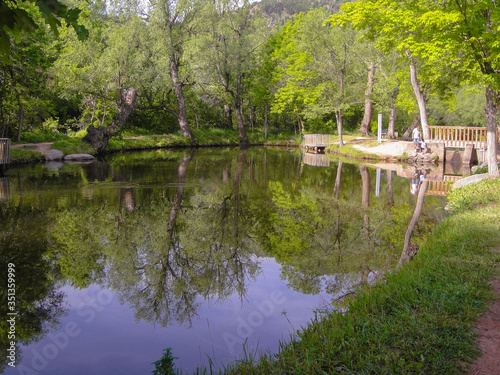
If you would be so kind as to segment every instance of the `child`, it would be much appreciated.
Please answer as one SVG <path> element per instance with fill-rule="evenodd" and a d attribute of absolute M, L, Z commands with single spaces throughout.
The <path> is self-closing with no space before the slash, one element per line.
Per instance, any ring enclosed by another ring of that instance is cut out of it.
<path fill-rule="evenodd" d="M 413 129 L 412 134 L 414 145 L 414 147 L 417 151 L 420 150 L 420 145 L 419 147 L 420 139 L 420 127 L 418 124 L 417 127 Z"/>

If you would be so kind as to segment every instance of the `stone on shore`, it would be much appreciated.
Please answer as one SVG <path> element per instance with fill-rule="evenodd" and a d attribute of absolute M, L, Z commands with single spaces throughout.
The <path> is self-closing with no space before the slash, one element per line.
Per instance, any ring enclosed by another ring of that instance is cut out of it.
<path fill-rule="evenodd" d="M 52 161 L 56 161 L 63 160 L 64 156 L 63 152 L 59 150 L 55 149 L 51 149 L 44 152 L 45 160 L 49 162 Z"/>
<path fill-rule="evenodd" d="M 471 184 L 479 182 L 484 179 L 488 178 L 489 174 L 487 173 L 483 173 L 485 174 L 479 174 L 466 177 L 461 179 L 457 181 L 453 184 L 453 189 L 457 188 Z"/>
<path fill-rule="evenodd" d="M 65 162 L 66 161 L 90 161 L 94 160 L 94 157 L 92 155 L 88 154 L 71 154 L 64 157 Z"/>

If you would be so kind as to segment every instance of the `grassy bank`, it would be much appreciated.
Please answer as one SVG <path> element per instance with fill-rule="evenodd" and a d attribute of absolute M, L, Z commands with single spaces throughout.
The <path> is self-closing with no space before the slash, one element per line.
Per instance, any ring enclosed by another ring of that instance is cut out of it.
<path fill-rule="evenodd" d="M 178 133 L 158 135 L 141 132 L 125 131 L 121 135 L 113 137 L 109 142 L 105 153 L 110 153 L 131 150 L 143 150 L 163 148 L 192 147 L 191 141 Z M 80 132 L 69 136 L 51 133 L 27 134 L 21 143 L 30 143 L 53 142 L 52 148 L 62 151 L 65 155 L 79 153 L 96 154 L 96 150 L 81 141 L 86 132 Z M 238 146 L 240 142 L 238 132 L 234 130 L 222 129 L 211 129 L 209 130 L 193 130 L 196 140 L 194 145 L 198 147 L 225 146 Z M 270 134 L 267 138 L 260 133 L 248 131 L 248 137 L 251 145 L 299 147 L 302 143 L 302 136 L 291 133 Z M 380 160 L 378 156 L 355 149 L 351 143 L 357 141 L 361 133 L 345 134 L 343 138 L 346 144 L 340 149 L 334 144 L 328 148 L 329 152 L 352 158 Z M 44 161 L 43 153 L 19 149 L 11 149 L 11 164 L 17 164 Z M 338 142 L 338 136 L 332 135 L 332 143 Z"/>
<path fill-rule="evenodd" d="M 163 148 L 184 147 L 192 147 L 191 141 L 179 134 L 168 134 L 162 135 L 140 134 L 129 131 L 111 139 L 106 149 L 108 153 L 131 150 L 143 150 Z M 77 153 L 83 153 L 94 154 L 97 152 L 86 144 L 81 141 L 84 134 L 82 133 L 71 136 L 47 134 L 41 134 L 36 136 L 31 136 L 20 143 L 30 143 L 53 142 L 52 148 L 62 151 L 65 155 Z M 195 146 L 200 147 L 223 146 L 239 146 L 239 140 L 238 132 L 233 130 L 212 129 L 214 130 L 195 130 L 194 133 L 196 139 Z M 301 144 L 301 137 L 290 133 L 271 134 L 266 139 L 260 134 L 249 134 L 248 136 L 250 143 L 254 145 L 285 146 L 297 146 Z M 11 148 L 10 158 L 11 164 L 18 164 L 42 161 L 44 160 L 43 153 L 21 149 L 15 149 Z"/>
<path fill-rule="evenodd" d="M 318 374 L 326 373 L 355 374 L 459 374 L 465 371 L 468 363 L 479 355 L 473 329 L 475 322 L 493 297 L 487 281 L 499 276 L 500 262 L 500 253 L 491 251 L 500 247 L 500 178 L 460 188 L 450 194 L 449 200 L 454 212 L 436 227 L 423 244 L 414 260 L 405 264 L 398 270 L 386 276 L 383 282 L 360 292 L 357 297 L 345 302 L 349 312 L 344 313 L 330 312 L 322 319 L 316 319 L 298 334 L 300 340 L 281 345 L 279 354 L 265 354 L 259 361 L 248 358 L 229 366 L 221 372 L 229 374 Z"/>

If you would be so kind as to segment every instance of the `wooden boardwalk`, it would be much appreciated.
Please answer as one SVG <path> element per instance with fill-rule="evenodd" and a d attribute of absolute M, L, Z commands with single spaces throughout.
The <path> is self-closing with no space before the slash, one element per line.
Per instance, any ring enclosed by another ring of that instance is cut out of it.
<path fill-rule="evenodd" d="M 6 138 L 0 138 L 0 165 L 5 165 L 9 163 L 10 153 L 10 139 Z"/>
<path fill-rule="evenodd" d="M 10 199 L 10 192 L 9 177 L 0 177 L 0 202 L 7 201 L 11 200 Z"/>
<path fill-rule="evenodd" d="M 437 180 L 429 179 L 429 185 L 427 190 L 425 194 L 428 195 L 433 195 L 446 196 L 453 186 L 453 182 L 457 181 L 464 176 L 448 175 L 443 175 L 441 180 Z"/>
<path fill-rule="evenodd" d="M 304 136 L 304 147 L 306 151 L 311 150 L 315 152 L 317 152 L 327 147 L 331 144 L 331 136 L 328 134 L 307 134 L 305 135 Z"/>
<path fill-rule="evenodd" d="M 444 144 L 446 148 L 466 148 L 467 145 L 473 145 L 475 149 L 487 149 L 487 127 L 468 127 L 446 126 L 429 126 L 430 136 L 429 143 L 439 143 Z M 498 129 L 497 131 L 497 143 L 498 141 Z"/>
<path fill-rule="evenodd" d="M 330 165 L 330 158 L 328 155 L 324 154 L 309 153 L 305 153 L 303 161 L 305 165 L 324 167 L 329 167 Z"/>

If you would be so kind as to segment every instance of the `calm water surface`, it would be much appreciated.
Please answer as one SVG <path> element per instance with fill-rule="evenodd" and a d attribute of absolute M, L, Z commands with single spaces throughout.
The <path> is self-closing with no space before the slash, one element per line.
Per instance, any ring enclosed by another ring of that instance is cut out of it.
<path fill-rule="evenodd" d="M 397 262 L 403 247 L 404 233 L 415 208 L 416 196 L 412 194 L 410 181 L 392 173 L 325 159 L 321 163 L 330 166 L 316 167 L 297 150 L 251 148 L 244 151 L 237 149 L 216 149 L 193 151 L 156 151 L 116 155 L 90 164 L 49 164 L 9 170 L 0 180 L 1 278 L 8 281 L 8 263 L 15 267 L 15 330 L 11 327 L 6 288 L 2 288 L 1 350 L 4 354 L 14 349 L 16 368 L 9 366 L 12 360 L 4 355 L 0 369 L 6 374 L 150 374 L 165 348 L 170 347 L 176 359 L 176 367 L 188 372 L 211 361 L 219 366 L 241 357 L 244 352 L 276 351 L 280 341 L 285 341 L 309 321 L 332 307 L 332 302 L 362 284 L 376 279 Z M 416 236 L 421 235 L 441 217 L 444 198 L 427 194 Z M 15 348 L 11 347 L 9 334 L 15 334 Z"/>

